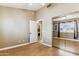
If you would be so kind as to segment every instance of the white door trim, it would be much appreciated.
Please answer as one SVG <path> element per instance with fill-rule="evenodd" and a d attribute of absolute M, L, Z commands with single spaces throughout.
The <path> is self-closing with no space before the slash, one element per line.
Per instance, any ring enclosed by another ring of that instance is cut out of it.
<path fill-rule="evenodd" d="M 37 23 L 34 21 L 30 20 L 30 43 L 33 43 L 38 42 L 37 35 Z M 33 28 L 33 26 L 34 26 L 34 27 Z"/>

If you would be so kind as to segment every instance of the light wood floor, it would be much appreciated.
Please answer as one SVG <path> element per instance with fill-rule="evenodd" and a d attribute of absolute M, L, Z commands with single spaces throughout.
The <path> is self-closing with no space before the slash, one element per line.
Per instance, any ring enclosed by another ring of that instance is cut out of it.
<path fill-rule="evenodd" d="M 58 49 L 53 47 L 51 48 L 43 45 L 39 43 L 33 43 L 35 44 L 31 44 L 20 47 L 16 48 L 3 51 L 0 51 L 0 56 L 73 56 L 76 55 L 71 53 Z"/>

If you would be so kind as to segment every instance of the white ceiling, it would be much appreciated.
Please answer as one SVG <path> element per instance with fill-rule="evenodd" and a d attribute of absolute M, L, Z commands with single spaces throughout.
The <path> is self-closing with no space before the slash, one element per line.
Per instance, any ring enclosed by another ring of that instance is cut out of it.
<path fill-rule="evenodd" d="M 18 8 L 31 10 L 36 11 L 41 8 L 47 5 L 47 3 L 0 3 L 1 6 L 11 7 Z"/>

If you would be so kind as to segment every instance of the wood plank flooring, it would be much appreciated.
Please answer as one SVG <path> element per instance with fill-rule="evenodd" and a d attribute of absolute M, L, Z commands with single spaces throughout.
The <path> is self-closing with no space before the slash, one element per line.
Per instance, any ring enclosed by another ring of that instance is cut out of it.
<path fill-rule="evenodd" d="M 3 51 L 0 51 L 0 56 L 75 56 L 75 54 L 70 53 L 56 48 L 54 47 L 48 47 L 39 43 L 33 43 L 35 44 L 31 44 L 20 47 L 7 50 Z"/>

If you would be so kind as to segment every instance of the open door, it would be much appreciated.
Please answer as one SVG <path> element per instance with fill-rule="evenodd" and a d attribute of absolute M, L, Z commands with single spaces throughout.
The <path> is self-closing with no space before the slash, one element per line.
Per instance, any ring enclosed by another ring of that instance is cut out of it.
<path fill-rule="evenodd" d="M 37 36 L 37 23 L 34 21 L 30 20 L 30 43 L 34 43 L 38 41 Z"/>

